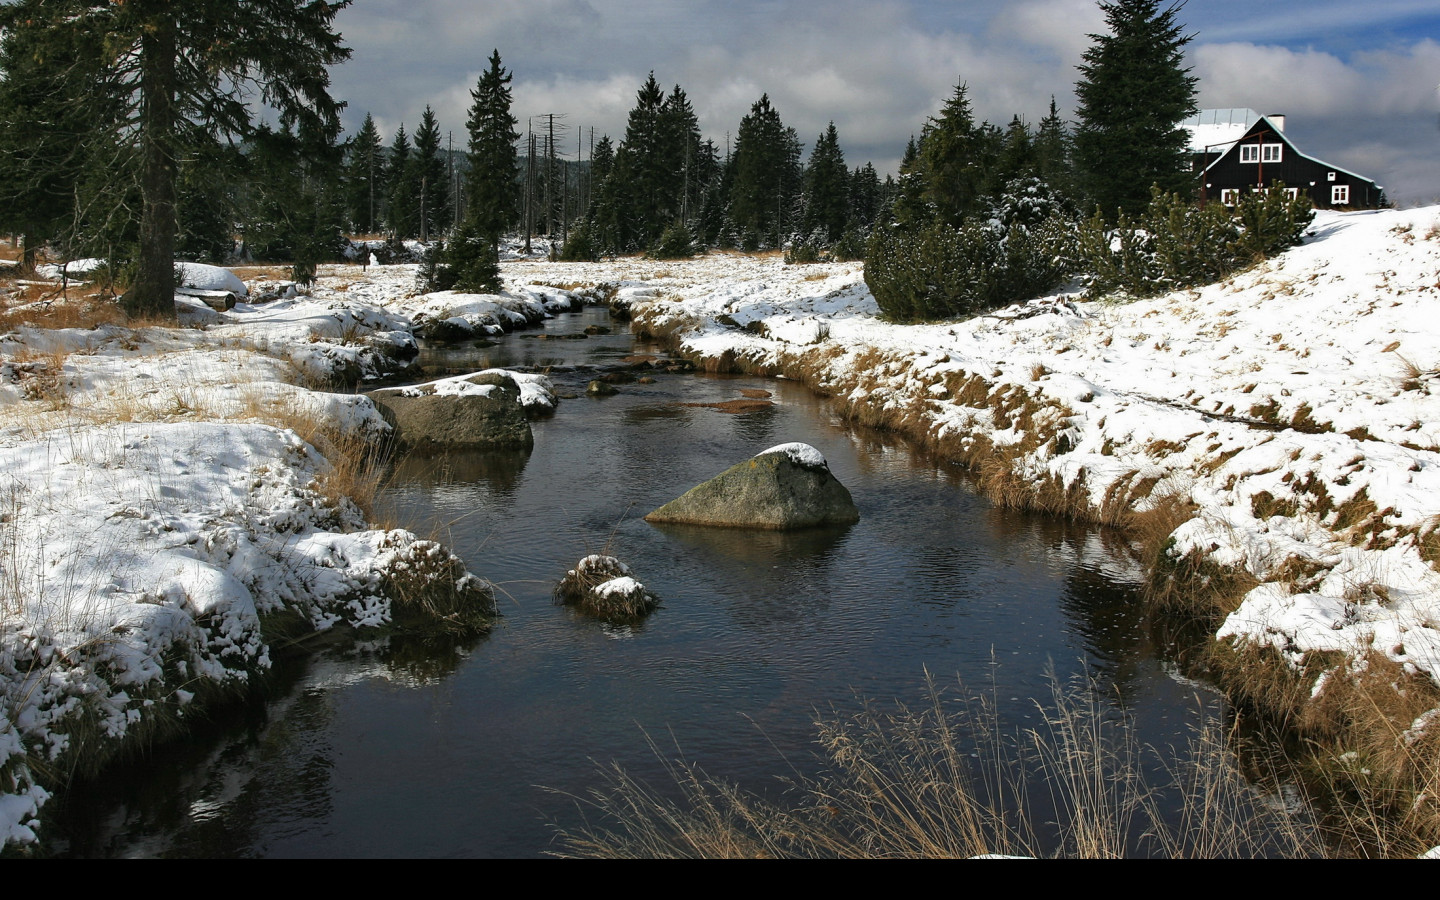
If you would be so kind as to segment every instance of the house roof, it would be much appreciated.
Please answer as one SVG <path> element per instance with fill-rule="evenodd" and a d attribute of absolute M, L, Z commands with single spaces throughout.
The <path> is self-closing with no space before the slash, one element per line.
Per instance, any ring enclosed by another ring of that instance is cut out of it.
<path fill-rule="evenodd" d="M 1250 128 L 1261 118 L 1260 114 L 1249 108 L 1203 109 L 1198 114 L 1182 121 L 1179 125 L 1190 133 L 1189 151 L 1194 153 L 1208 152 L 1222 154 L 1245 135 Z"/>

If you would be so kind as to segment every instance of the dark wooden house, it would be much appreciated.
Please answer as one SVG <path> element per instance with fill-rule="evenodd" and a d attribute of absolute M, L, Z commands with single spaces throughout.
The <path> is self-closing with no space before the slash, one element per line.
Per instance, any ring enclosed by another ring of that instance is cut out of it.
<path fill-rule="evenodd" d="M 1206 110 L 1182 124 L 1192 132 L 1192 167 L 1199 181 L 1198 192 L 1202 200 L 1216 200 L 1232 206 L 1241 194 L 1282 182 L 1291 193 L 1306 192 L 1316 208 L 1377 208 L 1386 204 L 1383 189 L 1371 179 L 1300 152 L 1284 133 L 1285 119 L 1280 115 L 1259 115 L 1250 110 Z"/>

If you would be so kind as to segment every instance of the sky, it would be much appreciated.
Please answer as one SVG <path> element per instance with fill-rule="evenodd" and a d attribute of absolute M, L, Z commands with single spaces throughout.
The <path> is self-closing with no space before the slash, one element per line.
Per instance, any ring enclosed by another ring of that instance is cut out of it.
<path fill-rule="evenodd" d="M 1034 125 L 1046 114 L 1052 95 L 1065 119 L 1073 121 L 1075 70 L 1095 33 L 1106 31 L 1103 13 L 1094 0 L 734 0 L 722 3 L 685 0 L 357 0 L 335 20 L 354 56 L 332 72 L 334 96 L 348 102 L 344 123 L 352 134 L 370 112 L 388 143 L 402 122 L 411 133 L 428 103 L 462 149 L 470 94 L 494 49 L 513 76 L 513 107 L 523 133 L 528 119 L 555 112 L 572 154 L 605 133 L 618 143 L 637 92 L 651 71 L 666 90 L 677 84 L 688 94 L 704 133 L 723 149 L 754 102 L 764 93 L 809 149 L 832 120 L 851 168 L 871 161 L 882 174 L 895 172 L 905 144 L 963 81 L 976 116 L 1004 126 L 1017 113 Z M 1186 62 L 1198 79 L 1199 107 L 1241 107 L 1286 115 L 1286 132 L 1299 151 L 1374 179 L 1403 207 L 1440 201 L 1440 0 L 1189 0 L 1178 13 L 1189 35 Z"/>

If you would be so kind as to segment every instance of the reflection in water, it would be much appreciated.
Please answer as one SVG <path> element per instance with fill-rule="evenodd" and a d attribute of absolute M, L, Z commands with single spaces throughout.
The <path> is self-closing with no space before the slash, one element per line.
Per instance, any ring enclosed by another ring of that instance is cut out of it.
<path fill-rule="evenodd" d="M 498 450 L 461 450 L 442 453 L 411 453 L 397 460 L 391 469 L 390 480 L 397 483 L 423 481 L 446 485 L 475 485 L 492 495 L 513 497 L 520 486 L 522 474 L 531 453 L 530 449 L 516 449 Z"/>
<path fill-rule="evenodd" d="M 582 796 L 595 785 L 594 761 L 617 761 L 642 780 L 665 785 L 666 769 L 647 749 L 645 734 L 669 743 L 712 775 L 764 788 L 776 774 L 812 772 L 814 710 L 853 707 L 856 695 L 915 700 L 928 672 L 995 691 L 1005 729 L 1036 725 L 1033 699 L 1049 697 L 1050 676 L 1094 675 L 1117 686 L 1140 725 L 1140 739 L 1161 745 L 1175 740 L 1205 701 L 1165 673 L 1131 587 L 1112 578 L 1127 567 L 1092 529 L 988 506 L 955 468 L 914 452 L 891 436 L 841 427 L 831 406 L 792 381 L 660 375 L 655 385 L 625 384 L 613 398 L 564 400 L 554 417 L 534 422 L 534 452 L 401 460 L 379 504 L 382 516 L 446 540 L 474 571 L 498 583 L 502 622 L 479 644 L 435 647 L 400 641 L 317 657 L 256 723 L 238 725 L 208 757 L 183 746 L 163 749 L 135 780 L 152 786 L 73 803 L 68 829 L 75 854 L 537 856 L 553 837 L 547 822 L 574 823 L 575 810 L 563 795 Z M 855 498 L 862 520 L 842 530 L 780 534 L 648 525 L 642 515 L 767 447 L 796 439 L 818 447 Z M 642 625 L 612 627 L 552 603 L 551 588 L 579 557 L 604 550 L 623 559 L 663 603 Z M 481 352 L 480 366 L 540 359 L 566 368 L 621 358 L 637 349 L 624 334 L 573 341 L 506 340 Z M 745 387 L 773 392 L 776 408 L 740 416 L 676 404 L 733 400 Z M 594 370 L 564 368 L 551 373 L 559 386 L 581 390 Z M 606 320 L 593 310 L 547 326 L 574 330 Z"/>

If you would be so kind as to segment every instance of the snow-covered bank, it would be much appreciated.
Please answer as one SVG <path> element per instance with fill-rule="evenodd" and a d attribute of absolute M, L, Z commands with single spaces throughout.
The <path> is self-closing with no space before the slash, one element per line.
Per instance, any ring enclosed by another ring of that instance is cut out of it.
<path fill-rule="evenodd" d="M 1440 358 L 1440 328 L 1431 309 L 1440 297 L 1440 209 L 1319 215 L 1305 245 L 1219 284 L 1125 305 L 1082 302 L 1077 296 L 1054 296 L 964 322 L 899 327 L 882 321 L 857 264 L 786 267 L 779 261 L 718 254 L 693 262 L 526 266 L 526 277 L 568 282 L 607 279 L 631 302 L 637 328 L 669 338 L 713 367 L 733 366 L 789 374 L 839 396 L 860 419 L 904 427 L 934 444 L 1004 461 L 1015 484 L 1079 497 L 1097 519 L 1188 500 L 1197 512 L 1175 535 L 1170 554 L 1246 570 L 1262 583 L 1224 623 L 1219 635 L 1279 649 L 1296 661 L 1310 650 L 1343 650 L 1356 660 L 1372 650 L 1440 682 L 1440 581 L 1430 537 L 1440 519 L 1440 399 L 1431 392 Z"/>
<path fill-rule="evenodd" d="M 209 700 L 244 691 L 271 666 L 273 634 L 326 630 L 343 623 L 363 628 L 438 616 L 470 623 L 494 613 L 490 588 L 447 549 L 404 530 L 372 527 L 353 499 L 369 489 L 365 460 L 392 431 L 367 397 L 312 389 L 304 385 L 353 385 L 409 371 L 416 353 L 414 267 L 334 268 L 310 294 L 287 290 L 283 299 L 216 312 L 197 304 L 181 316 L 193 327 L 132 329 L 109 324 L 88 328 L 45 329 L 22 325 L 0 335 L 0 625 L 0 845 L 33 843 L 47 793 L 74 771 L 92 771 L 117 752 L 173 730 Z M 495 298 L 496 302 L 538 311 L 578 302 L 566 291 L 543 289 Z M 520 375 L 530 403 L 554 406 L 544 377 Z M 409 597 L 426 607 L 421 616 L 404 603 Z"/>

